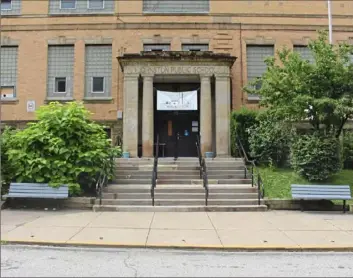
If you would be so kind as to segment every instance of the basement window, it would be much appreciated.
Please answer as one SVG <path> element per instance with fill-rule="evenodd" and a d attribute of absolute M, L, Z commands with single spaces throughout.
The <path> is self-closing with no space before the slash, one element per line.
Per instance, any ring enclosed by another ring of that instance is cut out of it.
<path fill-rule="evenodd" d="M 67 82 L 66 81 L 66 77 L 56 77 L 55 80 L 55 93 L 66 93 L 66 86 Z"/>
<path fill-rule="evenodd" d="M 12 0 L 1 0 L 1 10 L 11 10 L 12 8 Z"/>

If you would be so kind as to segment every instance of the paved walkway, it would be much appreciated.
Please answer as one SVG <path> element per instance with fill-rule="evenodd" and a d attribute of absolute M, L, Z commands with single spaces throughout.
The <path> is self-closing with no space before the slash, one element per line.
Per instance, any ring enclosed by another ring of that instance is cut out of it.
<path fill-rule="evenodd" d="M 6 242 L 17 242 L 83 245 L 114 246 L 169 247 L 231 248 L 236 249 L 296 249 L 300 250 L 326 248 L 334 250 L 342 248 L 353 250 L 353 214 L 317 212 L 279 211 L 259 212 L 127 212 L 102 212 L 98 213 L 87 211 L 41 211 L 19 210 L 2 210 L 1 215 L 1 241 Z"/>

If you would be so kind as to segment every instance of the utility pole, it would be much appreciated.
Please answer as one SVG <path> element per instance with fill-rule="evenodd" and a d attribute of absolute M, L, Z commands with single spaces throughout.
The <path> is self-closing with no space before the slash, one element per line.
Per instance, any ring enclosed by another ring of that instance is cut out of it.
<path fill-rule="evenodd" d="M 327 0 L 328 10 L 328 14 L 329 30 L 329 41 L 331 45 L 332 43 L 332 17 L 331 4 L 331 0 Z"/>

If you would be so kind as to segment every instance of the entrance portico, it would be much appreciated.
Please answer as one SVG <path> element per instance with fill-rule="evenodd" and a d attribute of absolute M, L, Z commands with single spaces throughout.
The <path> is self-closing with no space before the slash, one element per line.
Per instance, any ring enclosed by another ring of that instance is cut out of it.
<path fill-rule="evenodd" d="M 171 83 L 176 80 L 180 83 L 187 82 L 188 76 L 194 78 L 192 82 L 198 82 L 199 110 L 199 130 L 202 155 L 206 152 L 213 152 L 218 156 L 230 156 L 230 120 L 231 98 L 230 69 L 237 58 L 224 54 L 217 54 L 210 52 L 142 52 L 138 54 L 125 54 L 118 58 L 124 75 L 124 99 L 123 122 L 123 152 L 130 152 L 130 157 L 138 157 L 139 137 L 142 142 L 142 157 L 153 157 L 155 126 L 154 122 L 155 110 L 154 84 L 158 82 Z M 139 102 L 139 88 L 142 88 L 142 101 Z M 138 113 L 141 103 L 142 109 L 140 122 Z M 143 133 L 139 136 L 139 130 Z"/>

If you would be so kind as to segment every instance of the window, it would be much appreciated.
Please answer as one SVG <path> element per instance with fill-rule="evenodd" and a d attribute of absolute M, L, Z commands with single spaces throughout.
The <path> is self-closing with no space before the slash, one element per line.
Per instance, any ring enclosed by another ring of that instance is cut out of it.
<path fill-rule="evenodd" d="M 4 99 L 14 98 L 16 89 L 17 79 L 17 67 L 18 47 L 16 46 L 1 46 L 0 67 L 0 73 L 1 79 L 0 77 L 1 85 L 0 83 L 1 93 L 1 98 Z"/>
<path fill-rule="evenodd" d="M 47 97 L 53 99 L 72 99 L 73 95 L 74 65 L 74 45 L 50 45 L 48 48 L 48 55 L 47 88 Z"/>
<path fill-rule="evenodd" d="M 143 49 L 144 47 L 144 51 L 170 51 L 170 44 L 144 44 Z"/>
<path fill-rule="evenodd" d="M 60 9 L 75 9 L 76 7 L 76 0 L 61 0 L 60 5 Z"/>
<path fill-rule="evenodd" d="M 1 0 L 1 10 L 11 10 L 12 8 L 12 0 Z"/>
<path fill-rule="evenodd" d="M 102 99 L 111 98 L 111 86 L 112 80 L 111 76 L 112 72 L 112 45 L 86 45 L 85 56 L 85 99 L 94 99 L 100 98 Z"/>
<path fill-rule="evenodd" d="M 247 50 L 247 76 L 248 82 L 250 82 L 254 81 L 258 78 L 262 77 L 263 73 L 267 70 L 267 66 L 264 61 L 267 57 L 272 56 L 274 56 L 274 46 L 262 45 L 247 45 L 246 52 Z M 260 96 L 253 94 L 248 94 L 248 99 L 251 100 L 258 100 Z M 261 84 L 259 82 L 256 86 L 256 90 L 261 88 Z"/>
<path fill-rule="evenodd" d="M 182 50 L 185 51 L 208 51 L 209 49 L 209 48 L 208 44 L 183 44 L 182 46 Z"/>
<path fill-rule="evenodd" d="M 88 0 L 88 8 L 91 9 L 104 9 L 104 0 Z"/>
<path fill-rule="evenodd" d="M 92 92 L 95 93 L 104 93 L 104 77 L 93 77 L 92 80 Z"/>
<path fill-rule="evenodd" d="M 315 62 L 313 54 L 311 52 L 310 48 L 306 46 L 296 45 L 293 48 L 294 52 L 295 52 L 299 53 L 302 58 L 307 60 L 311 63 L 313 63 Z"/>
<path fill-rule="evenodd" d="M 53 92 L 58 93 L 66 93 L 66 77 L 56 77 L 55 80 L 55 91 Z"/>
<path fill-rule="evenodd" d="M 210 0 L 143 0 L 143 12 L 148 13 L 185 13 L 183 14 L 192 13 L 209 13 L 209 4 Z"/>

